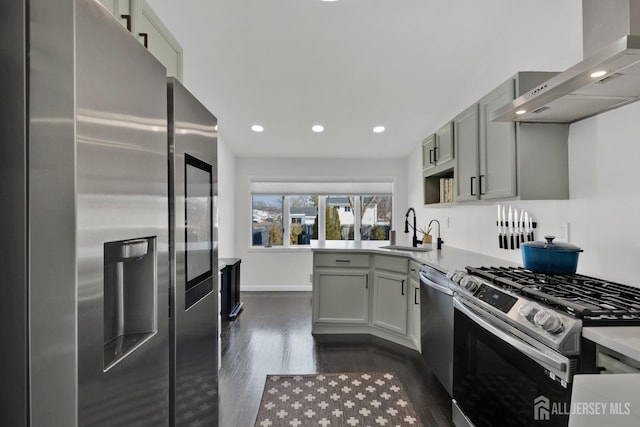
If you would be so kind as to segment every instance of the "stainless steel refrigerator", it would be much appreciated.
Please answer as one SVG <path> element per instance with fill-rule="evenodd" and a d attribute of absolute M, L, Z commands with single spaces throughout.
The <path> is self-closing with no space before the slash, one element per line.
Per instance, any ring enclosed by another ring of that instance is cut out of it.
<path fill-rule="evenodd" d="M 217 119 L 177 80 L 170 78 L 168 83 L 169 119 L 169 169 L 170 230 L 172 278 L 172 295 L 170 332 L 171 350 L 171 413 L 177 427 L 196 426 L 218 426 L 218 259 L 216 214 L 217 210 Z"/>
<path fill-rule="evenodd" d="M 170 318 L 170 293 L 177 282 L 171 281 L 181 267 L 173 268 L 169 235 L 170 178 L 169 111 L 166 71 L 96 0 L 0 0 L 2 95 L 0 106 L 0 202 L 0 388 L 0 425 L 63 427 L 88 426 L 168 426 L 174 423 L 171 391 L 182 381 L 170 375 L 180 373 L 181 337 L 189 335 L 180 324 L 181 315 Z M 217 425 L 217 378 L 207 370 L 204 376 L 211 379 L 200 398 L 216 408 L 206 414 L 216 419 L 203 425 Z M 216 323 L 190 332 L 206 335 L 206 347 L 215 362 Z M 203 242 L 199 235 L 194 241 L 198 250 L 215 244 Z M 211 269 L 215 271 L 215 251 L 209 250 Z M 205 257 L 200 253 L 196 258 L 201 266 Z M 208 152 L 208 163 L 216 160 Z M 210 209 L 214 212 L 212 191 Z"/>

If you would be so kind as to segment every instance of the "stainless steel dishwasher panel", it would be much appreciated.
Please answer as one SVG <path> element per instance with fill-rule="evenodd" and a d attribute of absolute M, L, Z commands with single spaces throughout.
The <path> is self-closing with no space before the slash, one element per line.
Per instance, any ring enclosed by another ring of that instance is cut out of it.
<path fill-rule="evenodd" d="M 444 274 L 425 265 L 421 271 L 420 276 L 421 288 L 420 292 L 421 314 L 421 342 L 422 356 L 434 375 L 441 383 L 451 397 L 453 386 L 453 331 L 454 323 L 453 292 L 448 286 L 448 280 Z"/>

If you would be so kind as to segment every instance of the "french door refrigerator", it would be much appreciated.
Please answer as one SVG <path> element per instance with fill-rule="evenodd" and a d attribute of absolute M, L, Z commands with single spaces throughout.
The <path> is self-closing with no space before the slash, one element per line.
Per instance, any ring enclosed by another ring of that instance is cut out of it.
<path fill-rule="evenodd" d="M 168 92 L 165 68 L 95 0 L 0 0 L 2 95 L 0 106 L 0 201 L 0 388 L 0 425 L 20 427 L 130 426 L 217 425 L 217 377 L 209 371 L 202 375 L 208 379 L 198 399 L 215 409 L 179 424 L 174 418 L 176 373 L 173 354 L 189 354 L 171 341 L 170 328 L 190 334 L 170 317 L 170 293 L 175 285 L 169 237 L 169 195 Z M 203 332 L 207 345 L 192 348 L 209 350 L 215 366 L 217 330 L 215 320 Z M 216 246 L 199 238 L 192 240 L 198 249 Z M 194 255 L 198 266 L 204 264 L 201 253 Z M 217 267 L 212 257 L 211 270 Z"/>

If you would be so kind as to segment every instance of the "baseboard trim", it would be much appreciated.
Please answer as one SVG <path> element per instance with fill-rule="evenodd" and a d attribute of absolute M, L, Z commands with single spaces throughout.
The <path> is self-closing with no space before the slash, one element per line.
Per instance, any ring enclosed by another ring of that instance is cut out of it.
<path fill-rule="evenodd" d="M 285 291 L 289 291 L 312 292 L 312 285 L 299 285 L 295 286 L 277 285 L 248 285 L 242 284 L 240 288 L 241 292 L 248 292 L 271 291 L 278 291 L 276 292 Z"/>

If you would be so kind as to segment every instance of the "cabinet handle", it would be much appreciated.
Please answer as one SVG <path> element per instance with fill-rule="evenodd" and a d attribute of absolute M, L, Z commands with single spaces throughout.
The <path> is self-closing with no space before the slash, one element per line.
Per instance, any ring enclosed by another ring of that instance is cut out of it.
<path fill-rule="evenodd" d="M 433 153 L 434 155 L 434 149 L 430 149 L 429 152 L 429 162 L 430 164 L 434 164 L 434 158 Z"/>
<path fill-rule="evenodd" d="M 368 275 L 365 275 L 365 289 L 368 289 Z"/>
<path fill-rule="evenodd" d="M 405 280 L 402 280 L 401 285 L 401 295 L 405 295 L 404 287 L 405 283 Z"/>
<path fill-rule="evenodd" d="M 417 270 L 414 268 L 410 268 L 410 271 L 414 272 Z"/>
<path fill-rule="evenodd" d="M 436 147 L 438 146 L 434 147 L 433 152 L 434 150 L 434 163 L 437 163 L 438 162 L 438 158 L 437 153 L 438 147 Z"/>
<path fill-rule="evenodd" d="M 139 36 L 142 37 L 143 41 L 143 44 L 145 48 L 148 48 L 148 34 L 146 33 L 139 33 Z"/>
<path fill-rule="evenodd" d="M 127 14 L 123 15 L 121 15 L 121 18 L 125 20 L 127 29 L 130 33 L 132 30 L 131 19 L 131 15 Z"/>
<path fill-rule="evenodd" d="M 418 296 L 418 292 L 419 288 L 415 287 L 417 288 L 414 288 L 414 303 L 415 305 L 419 305 Z"/>
<path fill-rule="evenodd" d="M 479 178 L 479 194 L 482 195 L 484 194 L 482 190 L 482 178 L 486 175 L 480 175 Z"/>
<path fill-rule="evenodd" d="M 340 259 L 336 259 L 336 262 L 339 263 L 349 263 L 350 261 L 351 260 Z"/>
<path fill-rule="evenodd" d="M 472 176 L 470 178 L 470 195 L 475 197 L 474 188 L 473 182 L 476 177 Z"/>

